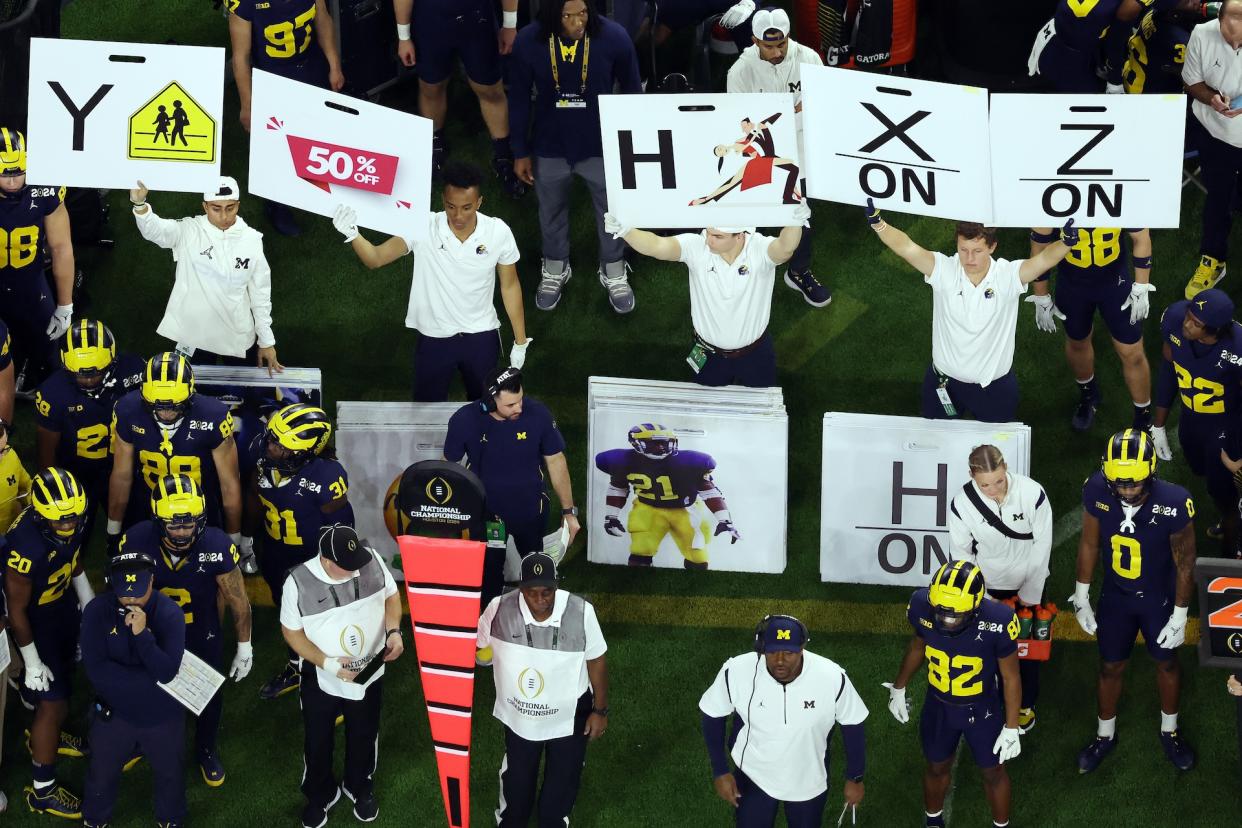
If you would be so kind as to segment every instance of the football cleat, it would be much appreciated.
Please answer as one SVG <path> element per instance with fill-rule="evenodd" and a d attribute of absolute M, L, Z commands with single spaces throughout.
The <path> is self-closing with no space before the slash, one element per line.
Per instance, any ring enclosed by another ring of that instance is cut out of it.
<path fill-rule="evenodd" d="M 490 646 L 476 649 L 476 655 L 475 660 L 476 666 L 483 667 L 491 666 L 493 661 L 493 650 Z"/>
<path fill-rule="evenodd" d="M 1034 728 L 1036 721 L 1036 714 L 1033 708 L 1021 708 L 1019 712 L 1018 730 L 1020 735 L 1024 735 Z"/>
<path fill-rule="evenodd" d="M 635 567 L 649 567 L 653 565 L 653 556 L 645 555 L 630 554 L 627 562 L 628 566 Z"/>
<path fill-rule="evenodd" d="M 29 786 L 25 787 L 26 803 L 32 812 L 47 814 L 73 820 L 81 820 L 81 799 L 60 785 L 54 785 L 46 795 L 42 796 L 38 795 L 33 787 Z"/>
<path fill-rule="evenodd" d="M 1162 731 L 1160 733 L 1161 742 L 1165 753 L 1170 762 L 1180 770 L 1187 771 L 1193 768 L 1196 762 L 1196 755 L 1194 750 L 1180 735 L 1178 731 Z"/>
<path fill-rule="evenodd" d="M 1071 429 L 1080 432 L 1084 432 L 1090 429 L 1094 421 L 1096 412 L 1101 402 L 1102 397 L 1095 382 L 1084 385 L 1080 384 L 1080 398 L 1071 419 Z"/>
<path fill-rule="evenodd" d="M 292 664 L 287 662 L 283 669 L 275 676 L 262 686 L 260 692 L 260 697 L 267 700 L 274 699 L 293 691 L 300 686 L 300 675 L 296 667 Z"/>
<path fill-rule="evenodd" d="M 783 279 L 787 286 L 801 292 L 806 302 L 814 307 L 824 307 L 832 302 L 832 292 L 818 281 L 810 269 L 796 273 L 792 268 L 788 268 Z"/>
<path fill-rule="evenodd" d="M 369 796 L 356 798 L 347 788 L 342 787 L 346 796 L 354 803 L 353 811 L 356 818 L 362 822 L 370 822 L 375 820 L 378 815 L 378 804 L 373 793 Z"/>
<path fill-rule="evenodd" d="M 220 787 L 224 782 L 227 775 L 217 752 L 213 750 L 200 750 L 198 756 L 200 769 L 205 783 L 211 787 Z"/>
<path fill-rule="evenodd" d="M 74 758 L 81 758 L 89 756 L 90 751 L 83 738 L 61 731 L 57 751 L 58 755 Z M 27 751 L 31 753 L 30 732 L 27 728 L 25 734 Z"/>
<path fill-rule="evenodd" d="M 945 828 L 946 824 L 943 813 L 933 816 L 929 814 L 925 815 L 925 828 Z"/>
<path fill-rule="evenodd" d="M 127 772 L 131 770 L 142 760 L 143 756 L 140 750 L 135 749 L 135 751 L 123 765 L 123 772 Z"/>
<path fill-rule="evenodd" d="M 328 820 L 327 812 L 339 801 L 341 795 L 339 786 L 326 806 L 321 807 L 308 802 L 302 813 L 302 822 L 303 828 L 321 828 L 327 824 Z"/>
<path fill-rule="evenodd" d="M 601 285 L 605 287 L 608 292 L 609 302 L 613 310 L 619 314 L 626 314 L 634 310 L 636 302 L 633 290 L 629 283 L 628 278 L 629 264 L 622 262 L 621 273 L 616 275 L 609 275 L 604 268 L 599 269 L 598 274 Z"/>
<path fill-rule="evenodd" d="M 1097 735 L 1078 755 L 1077 760 L 1078 769 L 1081 774 L 1089 773 L 1095 770 L 1103 760 L 1115 749 L 1117 742 L 1117 737 L 1108 738 Z"/>
<path fill-rule="evenodd" d="M 703 562 L 695 562 L 687 559 L 683 561 L 684 568 L 688 570 L 707 570 L 709 567 L 709 563 L 705 561 Z"/>
<path fill-rule="evenodd" d="M 1214 287 L 1226 276 L 1226 263 L 1211 256 L 1204 255 L 1192 277 L 1185 287 L 1184 294 L 1186 299 L 1192 299 L 1200 292 Z"/>
<path fill-rule="evenodd" d="M 1224 536 L 1223 527 L 1222 523 L 1218 521 L 1218 522 L 1208 528 L 1206 531 L 1208 537 L 1215 540 L 1222 540 Z"/>
<path fill-rule="evenodd" d="M 539 310 L 550 311 L 554 309 L 560 301 L 564 287 L 572 276 L 572 268 L 568 261 L 564 262 L 564 269 L 560 275 L 553 275 L 546 270 L 546 259 L 544 264 L 541 268 L 541 279 L 536 291 L 535 303 Z"/>
<path fill-rule="evenodd" d="M 525 196 L 529 190 L 529 186 L 517 176 L 514 170 L 514 162 L 512 158 L 493 157 L 492 162 L 492 169 L 500 181 L 502 188 L 508 196 L 514 199 L 519 199 Z"/>

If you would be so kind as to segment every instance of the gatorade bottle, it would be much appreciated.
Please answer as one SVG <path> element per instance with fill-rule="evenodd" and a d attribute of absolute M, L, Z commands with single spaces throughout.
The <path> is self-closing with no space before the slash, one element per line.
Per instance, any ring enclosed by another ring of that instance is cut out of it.
<path fill-rule="evenodd" d="M 1035 618 L 1032 629 L 1032 638 L 1038 640 L 1049 640 L 1051 636 L 1051 628 L 1053 620 L 1057 613 L 1055 604 L 1050 603 L 1036 608 L 1035 614 Z"/>
<path fill-rule="evenodd" d="M 1030 609 L 1026 607 L 1022 607 L 1017 612 L 1020 627 L 1018 639 L 1030 639 L 1033 625 L 1033 614 Z"/>
<path fill-rule="evenodd" d="M 1219 2 L 1208 2 L 1202 4 L 1201 11 L 1205 20 L 1215 20 L 1219 15 L 1220 9 L 1223 3 Z"/>

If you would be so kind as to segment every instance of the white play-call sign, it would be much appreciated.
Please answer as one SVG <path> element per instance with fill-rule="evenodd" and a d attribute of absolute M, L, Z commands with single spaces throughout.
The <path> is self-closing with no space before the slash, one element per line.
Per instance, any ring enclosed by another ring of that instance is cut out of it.
<path fill-rule="evenodd" d="M 1186 104 L 1184 95 L 999 95 L 991 98 L 990 137 L 996 226 L 1062 226 L 1070 217 L 1081 227 L 1175 227 L 1179 225 Z"/>
<path fill-rule="evenodd" d="M 31 42 L 28 144 L 28 180 L 30 184 L 130 189 L 140 179 L 153 190 L 201 192 L 213 187 L 219 178 L 223 109 L 224 50 L 219 48 L 34 38 Z"/>
<path fill-rule="evenodd" d="M 992 199 L 988 153 L 988 94 L 984 89 L 825 67 L 803 66 L 801 71 L 808 194 L 814 198 L 864 206 L 870 197 L 879 208 L 952 219 L 991 222 Z"/>

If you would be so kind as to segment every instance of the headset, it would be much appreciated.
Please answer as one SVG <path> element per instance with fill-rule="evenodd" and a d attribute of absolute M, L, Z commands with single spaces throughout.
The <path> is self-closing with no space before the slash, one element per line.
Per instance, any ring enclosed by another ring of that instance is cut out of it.
<path fill-rule="evenodd" d="M 522 374 L 518 368 L 510 366 L 496 373 L 485 388 L 484 396 L 477 402 L 484 413 L 491 413 L 497 411 L 496 398 L 501 392 L 501 386 L 514 379 L 521 381 Z"/>
<path fill-rule="evenodd" d="M 157 564 L 154 558 L 146 552 L 138 551 L 123 553 L 109 557 L 105 563 L 104 570 L 104 582 L 110 589 L 113 585 L 113 576 L 117 573 L 116 566 L 121 565 L 124 571 L 148 571 L 154 573 L 157 568 Z"/>
<path fill-rule="evenodd" d="M 766 615 L 755 628 L 753 643 L 753 649 L 758 654 L 765 654 L 763 639 L 767 630 L 774 621 L 783 620 L 795 623 L 802 633 L 804 646 L 811 641 L 809 631 L 805 624 L 795 617 L 782 614 Z"/>

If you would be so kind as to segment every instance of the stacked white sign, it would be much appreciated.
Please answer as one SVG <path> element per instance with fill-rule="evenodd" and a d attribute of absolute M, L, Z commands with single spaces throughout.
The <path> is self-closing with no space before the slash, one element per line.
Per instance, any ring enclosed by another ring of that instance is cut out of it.
<path fill-rule="evenodd" d="M 588 557 L 592 562 L 626 565 L 635 547 L 659 543 L 652 565 L 681 569 L 686 558 L 673 531 L 658 527 L 690 526 L 694 539 L 683 541 L 690 550 L 705 551 L 710 570 L 782 573 L 786 563 L 786 531 L 788 420 L 780 388 L 757 389 L 734 386 L 711 388 L 689 383 L 591 377 L 588 389 L 589 418 L 588 509 L 583 521 L 589 532 Z M 655 463 L 705 463 L 696 453 L 709 456 L 710 475 L 724 497 L 732 523 L 742 537 L 734 543 L 727 531 L 716 535 L 721 519 L 708 508 L 692 486 L 686 493 L 677 488 L 685 473 L 664 475 L 638 457 L 627 437 L 632 427 L 656 425 L 676 436 L 679 455 Z M 656 510 L 661 516 L 654 536 L 649 531 L 636 541 L 630 517 L 642 489 L 652 502 L 693 495 L 691 505 Z M 621 535 L 604 531 L 607 493 L 614 478 L 627 489 L 626 503 L 620 510 Z M 608 474 L 597 467 L 597 457 L 611 451 L 611 461 L 602 461 L 613 470 Z"/>
<path fill-rule="evenodd" d="M 825 413 L 823 420 L 820 571 L 822 581 L 925 586 L 939 565 L 952 558 L 947 529 L 948 504 L 969 479 L 968 456 L 973 447 L 988 443 L 1000 448 L 1010 470 L 1027 475 L 1030 461 L 1030 427 L 1020 423 L 996 424 L 848 413 Z"/>

